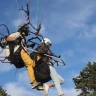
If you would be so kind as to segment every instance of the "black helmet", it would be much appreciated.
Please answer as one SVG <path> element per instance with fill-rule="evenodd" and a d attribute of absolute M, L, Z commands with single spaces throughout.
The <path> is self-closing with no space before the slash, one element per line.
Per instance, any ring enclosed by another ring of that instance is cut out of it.
<path fill-rule="evenodd" d="M 25 35 L 28 36 L 29 30 L 28 24 L 24 23 L 25 24 L 20 24 L 18 27 L 18 32 L 22 32 L 20 33 L 25 32 Z"/>

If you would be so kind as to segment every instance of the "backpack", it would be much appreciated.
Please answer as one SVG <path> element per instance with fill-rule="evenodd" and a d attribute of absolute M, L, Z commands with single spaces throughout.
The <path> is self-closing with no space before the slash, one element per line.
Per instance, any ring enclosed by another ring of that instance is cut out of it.
<path fill-rule="evenodd" d="M 15 67 L 18 68 L 23 68 L 25 66 L 23 61 L 21 57 L 20 50 L 21 52 L 21 48 L 20 47 L 17 51 L 12 54 L 11 58 L 12 60 L 11 61 L 12 65 L 13 63 Z"/>
<path fill-rule="evenodd" d="M 49 64 L 48 66 L 47 62 L 42 62 L 42 59 L 40 59 L 37 63 L 35 67 L 34 68 L 34 74 L 37 81 L 43 83 L 47 82 L 51 80 L 50 73 Z"/>
<path fill-rule="evenodd" d="M 50 71 L 48 63 L 48 59 L 43 59 L 46 58 L 45 56 L 41 54 L 41 56 L 40 60 L 37 61 L 37 53 L 36 52 L 32 52 L 30 55 L 30 57 L 34 60 L 36 65 L 35 64 L 34 70 L 34 74 L 37 81 L 40 82 L 44 83 L 50 81 L 51 79 L 50 75 Z M 38 51 L 38 49 L 42 47 L 42 44 L 41 44 L 34 50 Z M 45 52 L 45 51 L 44 50 L 44 52 Z"/>

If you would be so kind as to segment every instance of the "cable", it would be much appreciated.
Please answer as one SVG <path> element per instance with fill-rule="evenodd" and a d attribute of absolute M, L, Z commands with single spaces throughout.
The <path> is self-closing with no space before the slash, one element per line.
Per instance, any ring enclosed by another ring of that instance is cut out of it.
<path fill-rule="evenodd" d="M 36 24 L 38 27 L 38 0 L 37 0 L 37 4 L 36 13 Z"/>
<path fill-rule="evenodd" d="M 18 10 L 19 10 L 19 5 L 17 0 L 16 1 L 16 2 Z M 19 13 L 18 18 L 19 16 L 19 25 L 20 23 L 20 12 L 17 13 Z"/>
<path fill-rule="evenodd" d="M 62 61 L 62 63 L 63 63 L 62 59 L 58 57 L 49 55 L 47 54 L 42 54 L 48 57 L 52 57 Z M 38 51 L 28 48 L 27 49 L 33 52 L 38 53 Z M 65 66 L 65 63 L 64 64 Z"/>

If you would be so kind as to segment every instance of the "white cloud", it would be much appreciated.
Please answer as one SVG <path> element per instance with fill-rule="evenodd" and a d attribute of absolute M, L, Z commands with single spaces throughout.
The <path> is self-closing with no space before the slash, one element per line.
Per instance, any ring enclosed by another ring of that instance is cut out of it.
<path fill-rule="evenodd" d="M 17 28 L 19 24 L 20 26 L 21 22 L 23 22 L 23 20 L 21 19 L 19 20 L 18 18 L 17 20 L 13 20 L 13 25 Z"/>
<path fill-rule="evenodd" d="M 27 73 L 27 71 L 23 71 L 23 72 L 21 72 L 18 74 L 18 76 L 17 76 L 18 78 L 17 78 L 17 82 L 11 82 L 11 81 L 9 83 L 5 84 L 4 89 L 7 90 L 7 93 L 12 96 L 37 96 L 38 95 L 39 96 L 39 95 L 42 95 L 42 92 L 41 91 L 37 91 L 37 90 L 31 88 L 31 86 L 29 81 L 29 78 Z M 38 95 L 39 94 L 39 95 Z"/>
<path fill-rule="evenodd" d="M 65 57 L 67 56 L 70 57 L 74 56 L 74 51 L 70 49 L 68 50 L 63 52 L 62 55 L 62 56 L 66 56 Z"/>
<path fill-rule="evenodd" d="M 83 39 L 81 40 L 86 39 L 92 39 L 96 37 L 96 25 L 92 25 L 88 26 L 86 24 L 84 32 L 80 33 L 79 36 L 75 37 L 78 39 Z"/>
<path fill-rule="evenodd" d="M 73 5 L 75 9 L 68 10 L 66 13 L 62 11 L 62 14 L 60 11 L 60 13 L 56 11 L 50 14 L 50 19 L 49 17 L 50 23 L 50 29 L 48 33 L 47 32 L 46 36 L 51 37 L 53 42 L 55 43 L 59 43 L 65 41 L 65 40 L 75 36 L 75 34 L 76 36 L 78 31 L 80 32 L 84 32 L 82 31 L 87 29 L 87 24 L 86 26 L 87 21 L 89 21 L 91 16 L 94 14 L 93 8 L 94 10 L 94 4 L 87 4 L 86 7 L 84 3 L 83 5 L 81 3 L 77 5 L 79 6 L 78 8 L 75 3 L 75 6 L 73 3 Z M 83 2 L 85 3 L 87 2 Z M 65 6 L 64 8 L 66 8 Z"/>
<path fill-rule="evenodd" d="M 35 93 L 31 91 L 30 91 L 23 86 L 21 86 L 16 83 L 9 83 L 5 85 L 5 89 L 6 89 L 8 94 L 12 96 L 36 96 L 36 93 Z"/>
<path fill-rule="evenodd" d="M 6 91 L 7 89 L 7 93 L 10 95 L 15 96 L 28 96 L 26 95 L 30 96 L 34 95 L 32 96 L 37 96 L 38 95 L 39 96 L 43 94 L 45 94 L 41 91 L 42 92 L 31 89 L 31 86 L 27 86 L 28 83 L 29 85 L 29 81 L 28 78 L 29 78 L 27 73 L 28 72 L 24 71 L 18 74 L 18 81 L 16 82 L 14 82 L 12 83 L 13 82 L 7 83 L 4 87 Z M 71 96 L 69 95 L 73 96 L 77 96 L 77 94 L 81 93 L 79 92 L 78 92 L 74 89 L 70 88 L 66 89 L 67 88 L 63 88 L 64 95 L 67 96 Z M 51 96 L 56 95 L 57 96 L 58 95 L 56 89 L 55 88 L 53 89 L 50 88 L 49 95 Z M 75 72 L 70 73 L 72 74 L 71 77 L 73 76 L 77 76 L 77 74 L 75 74 Z M 70 83 L 71 85 L 70 81 L 66 80 L 68 81 L 64 83 Z"/>
<path fill-rule="evenodd" d="M 27 22 L 24 12 L 20 11 L 19 11 L 17 15 L 18 15 L 16 19 L 12 20 L 12 25 L 17 29 L 18 29 L 18 25 L 23 24 L 21 23 L 26 23 Z"/>
<path fill-rule="evenodd" d="M 43 94 L 43 92 L 40 92 L 40 91 L 35 91 L 31 89 L 31 90 L 29 90 L 25 86 L 23 86 L 16 83 L 9 83 L 5 85 L 4 87 L 7 91 L 8 94 L 12 95 L 12 96 L 37 96 L 37 95 L 39 96 Z M 69 89 L 64 88 L 63 91 L 65 96 L 77 96 L 80 93 L 80 91 L 76 91 L 75 89 L 69 88 Z M 55 95 L 55 96 L 58 96 L 56 89 L 53 89 L 53 88 L 52 89 L 50 87 L 49 94 L 51 96 Z M 39 95 L 38 94 L 39 94 Z"/>
<path fill-rule="evenodd" d="M 81 10 L 77 10 L 77 12 L 76 13 L 71 15 L 70 17 L 69 15 L 70 18 L 67 23 L 68 23 L 67 26 L 72 29 L 73 33 L 72 31 L 74 37 L 75 34 L 74 35 L 74 30 L 76 34 L 78 31 L 78 33 L 77 37 L 76 35 L 75 37 L 79 39 L 87 39 L 96 37 L 96 27 L 95 29 L 96 25 L 88 25 L 87 22 L 90 21 L 90 18 L 93 14 L 94 16 L 94 9 L 93 11 L 94 7 L 95 9 L 94 4 L 90 4 L 90 5 L 84 7 L 84 6 L 79 9 Z"/>
<path fill-rule="evenodd" d="M 80 5 L 80 9 L 76 10 L 75 14 L 71 14 L 70 18 L 71 17 L 70 19 L 73 21 L 78 22 L 76 23 L 81 22 L 83 22 L 84 23 L 89 20 L 87 19 L 93 14 L 94 14 L 92 10 L 94 7 L 93 5 L 89 5 L 85 6 L 84 4 L 84 6 Z M 74 12 L 73 11 L 73 13 L 74 13 Z"/>
<path fill-rule="evenodd" d="M 44 25 L 41 25 L 41 29 L 40 32 L 41 34 L 45 34 L 45 30 L 46 30 Z"/>
<path fill-rule="evenodd" d="M 95 51 L 91 52 L 88 51 L 88 53 L 86 53 L 86 57 L 82 59 L 82 63 L 83 61 L 86 65 L 88 62 L 88 61 L 92 62 L 96 62 L 96 53 L 95 55 L 96 52 Z"/>
<path fill-rule="evenodd" d="M 75 89 L 71 88 L 63 88 L 63 90 L 64 96 L 75 96 L 79 95 L 80 91 L 76 91 Z M 50 87 L 49 94 L 47 95 L 51 96 L 55 95 L 53 96 L 58 96 L 58 94 L 55 88 L 54 90 L 53 88 L 51 89 Z"/>
<path fill-rule="evenodd" d="M 72 86 L 75 87 L 75 85 L 73 79 L 73 78 L 77 78 L 75 77 L 79 76 L 80 71 L 79 70 L 75 71 L 74 70 L 72 71 L 67 72 L 67 74 L 64 79 L 65 81 L 64 85 L 70 88 L 70 84 L 72 88 Z"/>
<path fill-rule="evenodd" d="M 15 26 L 17 30 L 18 29 L 18 25 L 23 24 L 21 23 L 25 23 L 24 19 L 22 17 L 21 19 L 13 20 L 12 23 L 14 26 L 14 28 Z"/>
<path fill-rule="evenodd" d="M 75 36 L 78 31 L 78 30 L 82 32 L 84 31 L 84 33 L 77 34 L 80 36 L 84 38 L 91 38 L 96 36 L 95 29 L 96 31 L 95 25 L 90 27 L 85 23 L 89 20 L 90 20 L 90 16 L 94 14 L 93 10 L 91 9 L 94 9 L 94 5 L 90 4 L 85 4 L 88 2 L 86 1 L 84 5 L 84 3 L 80 5 L 79 6 L 79 8 L 76 9 L 76 7 L 75 8 L 66 7 L 68 8 L 71 10 L 66 12 L 64 11 L 61 12 L 63 13 L 56 12 L 56 10 L 52 11 L 52 13 L 50 12 L 52 14 L 48 14 L 50 15 L 50 19 L 46 18 L 48 21 L 47 23 L 50 28 L 50 30 L 48 30 L 48 33 L 44 32 L 48 29 L 43 25 L 43 26 L 41 30 L 41 33 L 45 35 L 45 33 L 47 37 L 51 37 L 53 42 L 58 43 L 62 42 L 67 39 Z M 26 88 L 27 84 L 29 84 L 29 79 L 28 75 L 26 71 L 24 71 L 18 75 L 18 79 L 17 83 L 9 83 L 5 85 L 6 89 L 8 90 L 9 94 L 12 94 L 12 96 L 29 96 L 36 95 L 27 89 Z M 67 89 L 63 88 L 65 96 L 77 96 L 78 92 L 76 92 L 76 90 L 72 88 L 73 89 Z M 76 72 L 72 72 L 72 74 L 68 77 L 65 78 L 65 83 L 69 83 L 71 87 L 73 83 L 72 82 L 72 77 L 79 75 L 74 73 Z M 74 57 L 75 54 L 74 51 L 70 50 L 69 49 L 67 53 L 63 53 L 66 54 L 63 56 L 67 57 L 65 56 L 69 57 L 66 59 L 69 60 L 70 63 L 72 61 L 68 59 L 71 57 L 73 60 L 72 56 Z M 89 54 L 85 59 L 84 57 L 84 62 L 85 60 L 87 61 L 88 59 L 95 60 L 96 55 L 92 53 L 89 58 Z M 8 63 L 8 66 L 4 64 L 5 65 L 0 65 L 0 70 L 0 71 L 4 69 L 1 69 L 2 68 L 4 68 L 6 70 L 10 70 L 10 67 Z M 17 28 L 17 27 L 19 24 L 19 19 L 12 21 L 13 25 Z M 54 89 L 49 94 L 53 96 L 54 95 L 56 94 L 56 90 Z M 23 20 L 21 17 L 20 22 L 23 22 L 24 19 Z M 72 6 L 77 6 L 78 6 L 78 3 Z M 80 59 L 77 61 L 79 62 L 82 60 Z M 70 64 L 69 67 L 74 66 Z M 62 0 L 63 4 L 65 0 Z M 62 2 L 59 0 L 58 0 L 58 2 Z M 76 60 L 75 64 L 77 62 Z M 80 2 L 79 0 L 77 1 Z M 72 63 L 74 63 L 73 61 Z M 72 11 L 71 9 L 72 8 Z"/>
<path fill-rule="evenodd" d="M 14 68 L 15 67 L 10 64 L 6 63 L 0 63 L 0 72 L 10 71 L 10 70 Z"/>
<path fill-rule="evenodd" d="M 76 91 L 75 89 L 64 89 L 64 95 L 67 96 L 75 96 L 79 95 L 80 91 Z"/>
<path fill-rule="evenodd" d="M 29 87 L 31 87 L 30 84 L 29 76 L 28 75 L 27 71 L 22 71 L 24 72 L 20 72 L 18 75 L 18 83 L 21 84 L 21 83 Z"/>
<path fill-rule="evenodd" d="M 76 77 L 79 75 L 79 71 L 72 71 L 69 73 L 71 73 L 70 77 L 71 76 L 73 77 L 71 78 Z"/>

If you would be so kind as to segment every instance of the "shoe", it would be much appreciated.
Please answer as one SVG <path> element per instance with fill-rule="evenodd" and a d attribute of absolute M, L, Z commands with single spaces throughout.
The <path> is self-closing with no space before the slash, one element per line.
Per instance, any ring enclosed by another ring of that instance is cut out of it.
<path fill-rule="evenodd" d="M 47 96 L 48 94 L 49 88 L 50 87 L 46 84 L 43 85 L 44 91 L 44 95 Z"/>
<path fill-rule="evenodd" d="M 36 90 L 44 90 L 43 85 L 40 85 L 36 87 Z"/>
<path fill-rule="evenodd" d="M 36 81 L 35 79 L 32 84 L 30 85 L 32 85 L 32 89 L 33 89 L 40 85 L 41 83 Z"/>

